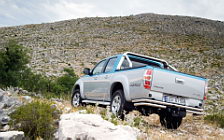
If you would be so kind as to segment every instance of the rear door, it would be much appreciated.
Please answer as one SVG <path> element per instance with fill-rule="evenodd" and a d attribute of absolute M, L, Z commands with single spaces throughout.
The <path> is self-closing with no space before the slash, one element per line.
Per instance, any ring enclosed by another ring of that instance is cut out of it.
<path fill-rule="evenodd" d="M 204 96 L 205 89 L 206 83 L 206 79 L 199 77 L 186 74 L 178 72 L 166 70 L 164 69 L 154 68 L 153 73 L 152 87 L 151 90 L 157 91 L 173 95 L 187 97 L 198 99 L 202 100 Z"/>
<path fill-rule="evenodd" d="M 110 99 L 110 94 L 111 80 L 115 70 L 115 65 L 117 64 L 115 64 L 117 60 L 117 57 L 114 57 L 110 58 L 105 68 L 104 73 L 102 76 L 104 82 L 105 82 L 104 86 L 105 90 L 106 91 L 104 96 L 104 100 L 109 101 Z"/>
<path fill-rule="evenodd" d="M 84 95 L 85 95 L 87 99 L 99 100 L 103 100 L 106 92 L 107 92 L 106 88 L 107 84 L 103 75 L 103 73 L 104 69 L 107 62 L 107 60 L 102 60 L 102 61 L 98 63 L 92 71 L 92 75 L 87 78 L 85 78 L 84 85 Z"/>

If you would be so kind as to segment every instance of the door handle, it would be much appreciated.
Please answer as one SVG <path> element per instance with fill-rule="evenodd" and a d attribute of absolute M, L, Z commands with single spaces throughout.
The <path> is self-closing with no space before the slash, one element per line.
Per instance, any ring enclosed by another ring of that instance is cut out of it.
<path fill-rule="evenodd" d="M 179 84 L 184 84 L 184 80 L 179 78 L 175 78 L 175 82 Z"/>
<path fill-rule="evenodd" d="M 110 77 L 107 75 L 106 74 L 104 78 L 107 79 Z"/>

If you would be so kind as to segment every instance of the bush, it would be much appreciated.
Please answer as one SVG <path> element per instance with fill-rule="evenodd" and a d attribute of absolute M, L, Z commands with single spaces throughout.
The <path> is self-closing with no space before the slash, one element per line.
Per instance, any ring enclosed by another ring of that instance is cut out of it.
<path fill-rule="evenodd" d="M 54 93 L 59 96 L 65 93 L 66 94 L 70 93 L 72 88 L 78 77 L 79 76 L 75 75 L 74 70 L 70 68 L 65 68 L 64 70 L 65 74 L 63 76 L 52 79 L 48 77 L 38 74 L 33 73 L 30 69 L 27 68 L 24 72 L 21 78 L 21 82 L 20 82 L 19 86 L 29 91 L 37 92 L 42 93 Z"/>
<path fill-rule="evenodd" d="M 26 68 L 21 75 L 21 80 L 19 84 L 17 85 L 20 87 L 29 91 L 42 93 L 47 92 L 51 91 L 49 90 L 51 81 L 47 77 L 40 74 L 36 74 L 32 72 L 30 68 Z"/>
<path fill-rule="evenodd" d="M 17 44 L 15 41 L 11 40 L 3 46 L 0 52 L 0 86 L 4 87 L 13 86 L 18 86 L 19 80 L 20 82 L 20 77 L 22 73 L 26 68 L 26 63 L 27 65 L 29 61 L 29 57 L 27 54 L 27 49 L 26 49 L 22 46 Z"/>
<path fill-rule="evenodd" d="M 11 120 L 10 124 L 16 128 L 18 130 L 20 130 L 24 132 L 26 136 L 27 136 L 32 139 L 36 139 L 38 137 L 45 138 L 43 139 L 48 139 L 52 138 L 54 133 L 56 129 L 54 122 L 55 121 L 53 120 L 58 118 L 57 112 L 55 115 L 56 110 L 57 111 L 55 108 L 51 108 L 51 104 L 38 101 L 33 101 L 35 102 L 29 103 L 20 107 L 15 111 L 11 114 L 10 113 Z"/>
<path fill-rule="evenodd" d="M 52 84 L 51 82 L 52 93 L 53 92 L 57 94 L 64 93 L 70 93 L 72 88 L 74 84 L 78 78 L 79 77 L 75 74 L 73 69 L 69 68 L 65 68 L 64 70 L 65 74 L 63 76 L 59 77 L 56 79 L 55 80 Z"/>
<path fill-rule="evenodd" d="M 28 51 L 23 46 L 19 45 L 15 42 L 15 41 L 11 40 L 9 42 L 5 44 L 0 52 L 0 87 L 4 87 L 3 88 L 11 86 L 17 87 L 21 87 L 29 91 L 41 93 L 53 93 L 57 95 L 61 95 L 64 93 L 70 93 L 72 87 L 78 78 L 78 76 L 73 72 L 75 71 L 71 68 L 65 68 L 64 70 L 65 74 L 63 76 L 56 78 L 52 79 L 48 77 L 44 76 L 40 74 L 33 73 L 31 69 L 26 66 L 28 65 L 25 65 L 29 63 L 29 57 L 27 53 Z"/>
<path fill-rule="evenodd" d="M 224 128 L 224 111 L 222 112 L 216 113 L 209 115 L 207 115 L 204 119 L 209 122 L 217 124 L 219 127 Z"/>

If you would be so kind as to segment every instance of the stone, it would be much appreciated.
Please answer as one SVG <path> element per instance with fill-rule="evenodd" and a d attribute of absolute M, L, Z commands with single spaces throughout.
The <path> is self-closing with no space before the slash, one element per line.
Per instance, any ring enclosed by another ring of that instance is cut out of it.
<path fill-rule="evenodd" d="M 67 112 L 71 111 L 71 107 L 66 107 L 65 106 L 64 111 Z"/>
<path fill-rule="evenodd" d="M 21 97 L 29 103 L 32 102 L 32 98 L 29 96 L 23 96 Z"/>
<path fill-rule="evenodd" d="M 3 94 L 0 98 L 1 103 L 5 103 L 8 104 L 9 97 L 8 96 Z"/>
<path fill-rule="evenodd" d="M 53 98 L 50 100 L 58 102 L 63 102 L 63 100 L 57 98 Z"/>
<path fill-rule="evenodd" d="M 6 107 L 6 104 L 2 102 L 0 102 L 0 110 L 1 110 Z"/>
<path fill-rule="evenodd" d="M 0 132 L 0 140 L 23 140 L 24 138 L 24 132 L 20 131 L 8 131 L 6 132 Z"/>
<path fill-rule="evenodd" d="M 6 129 L 8 124 L 10 120 L 9 114 L 13 112 L 18 107 L 22 105 L 22 103 L 19 98 L 19 97 L 15 95 L 13 91 L 15 90 L 12 88 L 10 88 L 6 91 L 4 91 L 0 90 L 0 123 L 2 126 L 3 128 L 4 126 L 6 131 L 8 129 Z M 13 95 L 10 94 L 13 93 Z"/>
<path fill-rule="evenodd" d="M 88 112 L 85 110 L 79 110 L 78 113 L 82 114 L 86 114 Z"/>
<path fill-rule="evenodd" d="M 4 132 L 9 130 L 10 128 L 10 126 L 9 125 L 5 125 L 5 127 L 4 125 L 1 131 L 3 131 Z"/>
<path fill-rule="evenodd" d="M 0 100 L 1 102 L 4 94 L 4 91 L 0 91 Z"/>
<path fill-rule="evenodd" d="M 136 140 L 138 135 L 139 130 L 137 128 L 133 128 L 129 126 L 122 126 L 120 125 L 116 126 L 112 123 L 103 119 L 100 115 L 92 114 L 81 114 L 74 112 L 76 113 L 65 114 L 61 115 L 59 125 L 58 134 L 58 138 L 61 140 L 65 140 L 69 139 L 74 140 L 78 139 L 81 140 L 106 140 L 104 139 L 111 140 L 115 140 L 119 139 L 126 140 Z"/>
<path fill-rule="evenodd" d="M 210 95 L 208 98 L 211 100 L 217 100 L 221 97 L 217 94 L 212 94 L 214 95 Z"/>
<path fill-rule="evenodd" d="M 8 99 L 6 103 L 8 107 L 21 105 L 21 103 L 18 99 L 17 97 L 8 97 Z"/>
<path fill-rule="evenodd" d="M 25 94 L 25 95 L 29 93 L 27 90 L 23 90 L 22 88 L 19 88 L 19 90 L 18 94 Z"/>
<path fill-rule="evenodd" d="M 10 117 L 8 116 L 4 116 L 0 121 L 2 125 L 7 125 L 9 123 L 10 119 Z"/>
<path fill-rule="evenodd" d="M 52 104 L 51 107 L 53 109 L 57 109 L 57 107 L 58 109 L 57 104 Z"/>

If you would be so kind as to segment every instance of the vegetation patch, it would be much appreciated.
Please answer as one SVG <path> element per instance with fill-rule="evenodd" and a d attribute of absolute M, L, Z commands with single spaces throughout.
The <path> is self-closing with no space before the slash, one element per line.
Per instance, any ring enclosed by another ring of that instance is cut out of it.
<path fill-rule="evenodd" d="M 50 103 L 43 102 L 39 101 L 36 101 L 29 103 L 18 108 L 14 112 L 10 114 L 11 120 L 10 125 L 14 127 L 17 130 L 23 131 L 27 137 L 32 138 L 30 139 L 35 139 L 39 137 L 43 138 L 44 139 L 49 139 L 53 138 L 53 134 L 55 133 L 56 129 L 56 127 L 55 120 L 58 119 L 59 115 L 59 111 L 54 108 L 52 108 Z"/>
<path fill-rule="evenodd" d="M 44 75 L 34 73 L 27 65 L 29 62 L 29 57 L 27 53 L 28 51 L 26 48 L 21 45 L 20 45 L 15 41 L 11 40 L 4 44 L 1 51 L 0 52 L 0 88 L 5 88 L 10 86 L 17 87 L 21 87 L 31 92 L 42 93 L 43 95 L 47 95 L 51 93 L 55 94 L 56 96 L 60 96 L 64 94 L 69 94 L 74 84 L 78 78 L 78 76 L 73 72 L 75 71 L 71 68 L 65 68 L 63 72 L 65 74 L 60 77 L 48 77 Z"/>
<path fill-rule="evenodd" d="M 209 115 L 207 115 L 204 119 L 209 122 L 212 123 L 217 124 L 219 127 L 224 128 L 224 111 L 216 113 Z"/>

